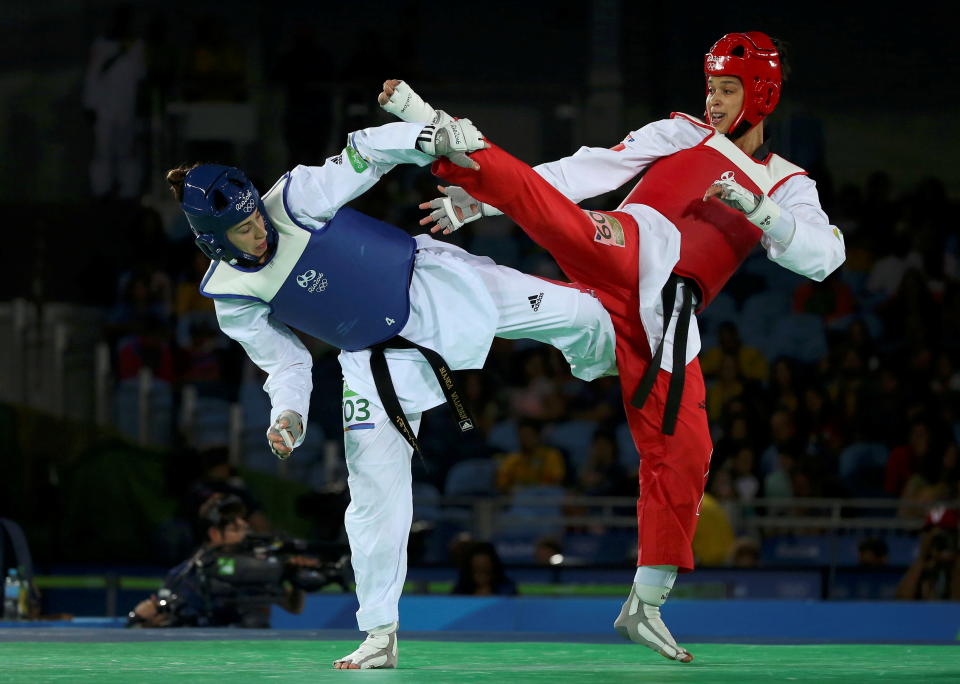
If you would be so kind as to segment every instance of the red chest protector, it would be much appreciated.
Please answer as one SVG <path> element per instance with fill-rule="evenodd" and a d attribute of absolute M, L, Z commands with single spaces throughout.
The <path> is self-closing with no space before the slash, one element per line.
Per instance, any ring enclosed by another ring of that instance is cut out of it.
<path fill-rule="evenodd" d="M 673 113 L 672 118 L 684 118 L 712 133 L 696 146 L 660 159 L 651 165 L 621 205 L 640 203 L 652 207 L 673 223 L 681 233 L 680 258 L 672 272 L 697 282 L 701 295 L 698 312 L 713 300 L 759 240 L 762 233 L 740 212 L 728 207 L 718 200 L 702 201 L 703 194 L 712 183 L 722 177 L 730 178 L 755 193 L 770 194 L 789 177 L 807 172 L 775 155 L 771 155 L 761 164 L 739 149 L 726 137 L 697 119 L 685 114 Z"/>

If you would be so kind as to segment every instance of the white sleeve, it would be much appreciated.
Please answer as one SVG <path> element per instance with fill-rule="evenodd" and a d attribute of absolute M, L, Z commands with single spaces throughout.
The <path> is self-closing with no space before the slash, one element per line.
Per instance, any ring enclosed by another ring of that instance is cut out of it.
<path fill-rule="evenodd" d="M 628 134 L 624 141 L 612 148 L 582 147 L 573 155 L 559 160 L 538 165 L 533 169 L 565 196 L 575 203 L 616 189 L 632 179 L 658 159 L 699 144 L 709 132 L 682 118 L 674 118 L 656 121 Z"/>
<path fill-rule="evenodd" d="M 224 333 L 241 344 L 252 362 L 269 375 L 263 387 L 271 399 L 270 425 L 274 422 L 283 410 L 292 410 L 302 416 L 304 431 L 296 446 L 301 444 L 306 434 L 310 396 L 312 389 L 312 357 L 303 344 L 286 325 L 270 318 L 270 307 L 262 302 L 233 298 L 219 298 L 214 300 L 218 323 Z"/>
<path fill-rule="evenodd" d="M 798 175 L 790 178 L 769 196 L 781 209 L 780 224 L 789 226 L 792 222 L 793 230 L 778 230 L 776 237 L 766 232 L 761 239 L 761 243 L 772 261 L 792 271 L 817 281 L 822 281 L 845 261 L 845 246 L 843 234 L 836 226 L 831 225 L 826 214 L 821 208 L 815 182 L 806 175 Z"/>
<path fill-rule="evenodd" d="M 322 166 L 298 166 L 291 171 L 287 195 L 290 208 L 298 219 L 328 220 L 341 207 L 370 189 L 386 173 L 398 164 L 409 163 L 425 166 L 435 159 L 415 149 L 416 139 L 425 124 L 398 122 L 349 133 L 347 144 L 341 153 L 326 160 Z"/>

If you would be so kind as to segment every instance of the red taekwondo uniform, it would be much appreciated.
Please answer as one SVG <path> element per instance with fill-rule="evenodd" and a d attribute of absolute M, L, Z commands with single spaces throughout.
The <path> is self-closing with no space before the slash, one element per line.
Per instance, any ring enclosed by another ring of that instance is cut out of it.
<path fill-rule="evenodd" d="M 771 259 L 788 269 L 820 281 L 844 262 L 843 236 L 821 209 L 814 182 L 798 167 L 773 154 L 759 161 L 742 152 L 731 140 L 697 117 L 677 113 L 632 132 L 615 148 L 582 148 L 572 156 L 532 169 L 496 146 L 471 154 L 481 170 L 466 170 L 442 159 L 434 164 L 434 173 L 511 217 L 540 245 L 550 252 L 570 279 L 594 290 L 610 314 L 617 334 L 616 354 L 627 420 L 640 457 L 638 515 L 638 565 L 676 565 L 680 572 L 693 570 L 692 543 L 712 450 L 705 406 L 705 387 L 697 355 L 701 346 L 694 312 L 706 308 L 758 242 Z M 766 194 L 782 211 L 774 226 L 761 228 L 716 198 L 703 202 L 705 190 L 720 178 L 732 179 L 755 194 Z M 642 177 L 616 211 L 585 211 L 574 203 L 612 190 L 642 173 Z"/>

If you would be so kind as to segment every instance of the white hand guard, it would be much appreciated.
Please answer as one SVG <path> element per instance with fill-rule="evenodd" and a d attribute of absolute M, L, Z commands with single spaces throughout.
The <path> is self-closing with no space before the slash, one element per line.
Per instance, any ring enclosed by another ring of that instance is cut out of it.
<path fill-rule="evenodd" d="M 381 106 L 383 110 L 404 121 L 410 122 L 431 123 L 438 126 L 442 126 L 454 120 L 449 115 L 441 110 L 436 110 L 422 99 L 406 82 L 402 81 L 396 87 L 388 102 Z"/>
<path fill-rule="evenodd" d="M 444 234 L 452 232 L 469 223 L 489 214 L 485 213 L 484 208 L 491 205 L 485 205 L 474 198 L 459 186 L 447 186 L 445 196 L 439 197 L 430 202 L 431 209 L 430 218 L 443 229 Z"/>
<path fill-rule="evenodd" d="M 303 433 L 303 426 L 301 416 L 292 410 L 284 410 L 279 415 L 276 420 L 267 431 L 268 438 L 271 434 L 278 434 L 282 437 L 283 443 L 292 451 L 285 453 L 281 453 L 274 448 L 273 442 L 268 439 L 268 443 L 273 453 L 281 459 L 287 459 L 291 454 L 295 444 L 300 438 Z"/>
<path fill-rule="evenodd" d="M 486 145 L 481 133 L 472 123 L 469 119 L 460 119 L 441 126 L 429 124 L 422 130 L 417 140 L 417 147 L 426 154 L 437 157 L 447 157 L 452 163 L 465 168 L 480 168 L 477 164 L 467 156 L 467 153 L 483 149 Z"/>
<path fill-rule="evenodd" d="M 767 230 L 777 223 L 780 215 L 780 207 L 765 194 L 757 195 L 730 179 L 721 179 L 712 184 L 721 187 L 722 191 L 718 197 L 722 202 L 746 215 L 747 219 L 762 230 Z"/>

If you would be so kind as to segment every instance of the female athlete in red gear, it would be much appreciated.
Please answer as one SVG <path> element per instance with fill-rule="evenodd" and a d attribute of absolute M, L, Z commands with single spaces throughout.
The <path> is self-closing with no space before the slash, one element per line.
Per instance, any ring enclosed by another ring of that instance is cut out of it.
<path fill-rule="evenodd" d="M 668 596 L 678 573 L 693 570 L 692 542 L 712 449 L 706 413 L 704 383 L 697 356 L 700 344 L 694 312 L 706 307 L 759 241 L 774 262 L 815 280 L 822 280 L 845 260 L 842 235 L 820 208 L 815 186 L 802 169 L 775 155 L 754 159 L 763 142 L 763 120 L 778 103 L 783 78 L 780 49 L 767 35 L 755 32 L 724 35 L 705 56 L 706 120 L 682 114 L 643 126 L 611 149 L 582 148 L 575 155 L 531 169 L 494 145 L 469 155 L 481 168 L 471 171 L 440 160 L 432 170 L 457 187 L 443 188 L 444 196 L 420 206 L 434 211 L 420 223 L 447 233 L 480 216 L 503 212 L 517 222 L 531 238 L 551 253 L 569 278 L 594 290 L 611 315 L 617 335 L 617 359 L 628 425 L 640 456 L 638 514 L 638 567 L 630 593 L 614 625 L 623 636 L 676 660 L 689 663 L 693 656 L 675 642 L 658 611 Z M 402 118 L 433 110 L 401 81 L 387 81 L 380 103 Z M 584 211 L 574 203 L 613 190 L 642 172 L 643 176 L 616 212 Z"/>

